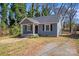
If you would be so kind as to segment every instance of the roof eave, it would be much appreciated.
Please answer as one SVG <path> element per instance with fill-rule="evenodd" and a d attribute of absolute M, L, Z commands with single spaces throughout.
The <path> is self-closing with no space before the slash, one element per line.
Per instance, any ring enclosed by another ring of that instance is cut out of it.
<path fill-rule="evenodd" d="M 24 18 L 23 18 L 19 24 L 23 24 L 21 23 L 26 19 L 28 18 L 26 17 Z"/>

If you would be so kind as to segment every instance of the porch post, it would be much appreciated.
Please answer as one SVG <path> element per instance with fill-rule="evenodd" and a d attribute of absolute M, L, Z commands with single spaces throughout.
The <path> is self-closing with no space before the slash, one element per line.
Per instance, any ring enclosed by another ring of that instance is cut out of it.
<path fill-rule="evenodd" d="M 35 24 L 33 24 L 33 36 L 35 33 Z"/>

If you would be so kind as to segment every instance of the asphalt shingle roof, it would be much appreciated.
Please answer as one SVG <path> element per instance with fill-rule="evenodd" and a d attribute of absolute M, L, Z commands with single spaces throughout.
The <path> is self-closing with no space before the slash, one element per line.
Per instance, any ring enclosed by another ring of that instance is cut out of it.
<path fill-rule="evenodd" d="M 54 15 L 50 16 L 43 16 L 39 17 L 27 18 L 23 18 L 25 19 L 20 23 L 24 24 L 22 23 L 26 21 L 25 20 L 28 20 L 34 23 L 40 24 L 53 23 L 58 23 L 59 22 L 59 18 L 61 17 Z"/>

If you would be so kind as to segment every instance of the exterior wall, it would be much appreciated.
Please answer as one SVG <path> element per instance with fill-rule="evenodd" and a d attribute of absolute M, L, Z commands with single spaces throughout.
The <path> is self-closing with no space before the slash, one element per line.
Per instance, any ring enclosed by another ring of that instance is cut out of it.
<path fill-rule="evenodd" d="M 32 22 L 27 19 L 25 20 L 20 24 L 34 24 Z"/>
<path fill-rule="evenodd" d="M 43 25 L 41 23 L 38 27 L 38 34 L 42 36 L 57 36 L 57 23 L 53 23 L 52 26 L 53 24 L 52 29 L 52 31 L 45 31 L 41 30 L 43 29 Z"/>
<path fill-rule="evenodd" d="M 38 34 L 42 36 L 59 36 L 60 28 L 59 25 L 61 25 L 59 23 L 57 24 L 57 23 L 54 23 L 52 24 L 52 31 L 43 31 L 43 25 L 42 24 L 38 25 Z M 27 34 L 33 34 L 33 27 L 32 27 L 32 31 L 27 31 L 27 28 L 25 30 L 24 27 L 25 25 L 22 25 L 22 30 L 23 32 L 22 32 L 22 35 L 26 34 L 27 35 Z M 32 25 L 33 26 L 33 25 Z M 58 30 L 59 29 L 59 30 Z"/>

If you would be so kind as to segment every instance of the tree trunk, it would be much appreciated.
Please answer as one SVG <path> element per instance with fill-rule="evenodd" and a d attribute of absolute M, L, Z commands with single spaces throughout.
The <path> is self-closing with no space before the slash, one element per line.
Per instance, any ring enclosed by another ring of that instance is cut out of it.
<path fill-rule="evenodd" d="M 70 17 L 70 23 L 69 28 L 70 34 L 72 29 L 72 23 L 71 25 L 72 19 Z"/>

